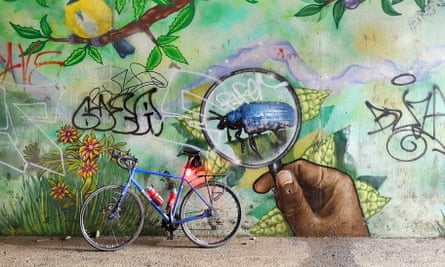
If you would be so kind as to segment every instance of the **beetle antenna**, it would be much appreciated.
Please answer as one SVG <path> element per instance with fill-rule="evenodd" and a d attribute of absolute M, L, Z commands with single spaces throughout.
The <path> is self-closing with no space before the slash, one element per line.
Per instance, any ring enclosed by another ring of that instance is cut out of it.
<path fill-rule="evenodd" d="M 223 116 L 220 114 L 214 111 L 210 110 L 209 109 L 209 113 L 211 113 L 217 116 L 215 117 L 210 117 L 207 119 L 212 120 L 220 120 L 225 116 Z"/>

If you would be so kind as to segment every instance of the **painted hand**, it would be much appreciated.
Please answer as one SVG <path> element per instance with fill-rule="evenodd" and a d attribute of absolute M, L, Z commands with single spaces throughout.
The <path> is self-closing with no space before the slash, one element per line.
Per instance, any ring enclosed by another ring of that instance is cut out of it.
<path fill-rule="evenodd" d="M 353 181 L 348 175 L 335 169 L 321 166 L 302 159 L 299 159 L 285 166 L 278 172 L 275 185 L 271 173 L 265 173 L 256 180 L 253 186 L 254 190 L 259 193 L 265 193 L 275 187 L 275 195 L 277 206 L 283 213 L 296 236 L 369 236 L 367 225 L 361 211 L 360 205 Z"/>

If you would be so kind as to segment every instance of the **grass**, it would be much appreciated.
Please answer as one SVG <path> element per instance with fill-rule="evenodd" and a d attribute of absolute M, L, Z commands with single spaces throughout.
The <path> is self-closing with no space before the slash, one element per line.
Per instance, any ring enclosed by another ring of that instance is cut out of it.
<path fill-rule="evenodd" d="M 439 234 L 439 237 L 444 238 L 445 238 L 445 226 L 441 224 L 438 221 L 437 224 L 437 230 Z M 442 212 L 441 211 L 442 215 L 442 219 L 445 224 L 445 214 Z"/>
<path fill-rule="evenodd" d="M 49 235 L 80 235 L 79 214 L 83 197 L 81 191 L 82 184 L 79 177 L 73 175 L 69 175 L 60 178 L 71 186 L 70 188 L 75 187 L 75 190 L 69 190 L 72 192 L 70 201 L 75 204 L 67 205 L 68 200 L 56 200 L 51 195 L 51 187 L 47 180 L 43 178 L 40 179 L 34 176 L 24 175 L 21 177 L 22 183 L 17 197 L 6 202 L 0 208 L 0 235 L 40 235 L 44 236 Z M 119 168 L 116 164 L 103 160 L 101 169 L 97 179 L 97 187 L 110 184 L 123 184 L 127 177 L 126 171 Z M 156 213 L 154 209 L 142 199 L 145 210 L 145 220 L 142 234 L 151 235 L 157 235 L 162 233 L 160 216 Z"/>
<path fill-rule="evenodd" d="M 21 190 L 23 194 L 20 198 L 12 200 L 4 204 L 3 208 L 0 212 L 0 235 L 46 235 L 69 234 L 73 234 L 79 231 L 79 226 L 73 223 L 78 220 L 79 201 L 77 201 L 78 204 L 65 208 L 50 196 L 50 190 L 49 185 L 44 179 L 38 180 L 37 178 L 24 176 Z"/>

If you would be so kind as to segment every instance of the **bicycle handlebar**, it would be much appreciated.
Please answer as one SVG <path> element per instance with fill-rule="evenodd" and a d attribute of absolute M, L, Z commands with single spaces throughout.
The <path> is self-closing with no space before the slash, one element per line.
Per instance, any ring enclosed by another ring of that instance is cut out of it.
<path fill-rule="evenodd" d="M 127 154 L 125 155 L 116 151 L 112 149 L 110 154 L 112 159 L 116 159 L 116 161 L 119 167 L 123 168 L 128 170 L 136 164 L 138 160 L 137 159 L 134 155 Z"/>

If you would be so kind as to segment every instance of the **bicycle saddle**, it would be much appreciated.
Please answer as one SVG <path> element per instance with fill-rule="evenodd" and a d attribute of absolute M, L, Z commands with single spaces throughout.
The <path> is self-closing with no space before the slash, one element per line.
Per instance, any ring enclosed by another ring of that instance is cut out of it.
<path fill-rule="evenodd" d="M 186 147 L 187 148 L 183 148 L 177 155 L 177 156 L 186 155 L 190 157 L 197 156 L 201 155 L 200 154 L 200 151 L 192 148 Z"/>
<path fill-rule="evenodd" d="M 202 161 L 200 155 L 200 151 L 192 148 L 183 148 L 178 154 L 178 156 L 185 155 L 186 155 L 189 157 L 188 162 L 187 160 L 189 166 L 194 168 L 198 168 L 202 166 Z"/>

